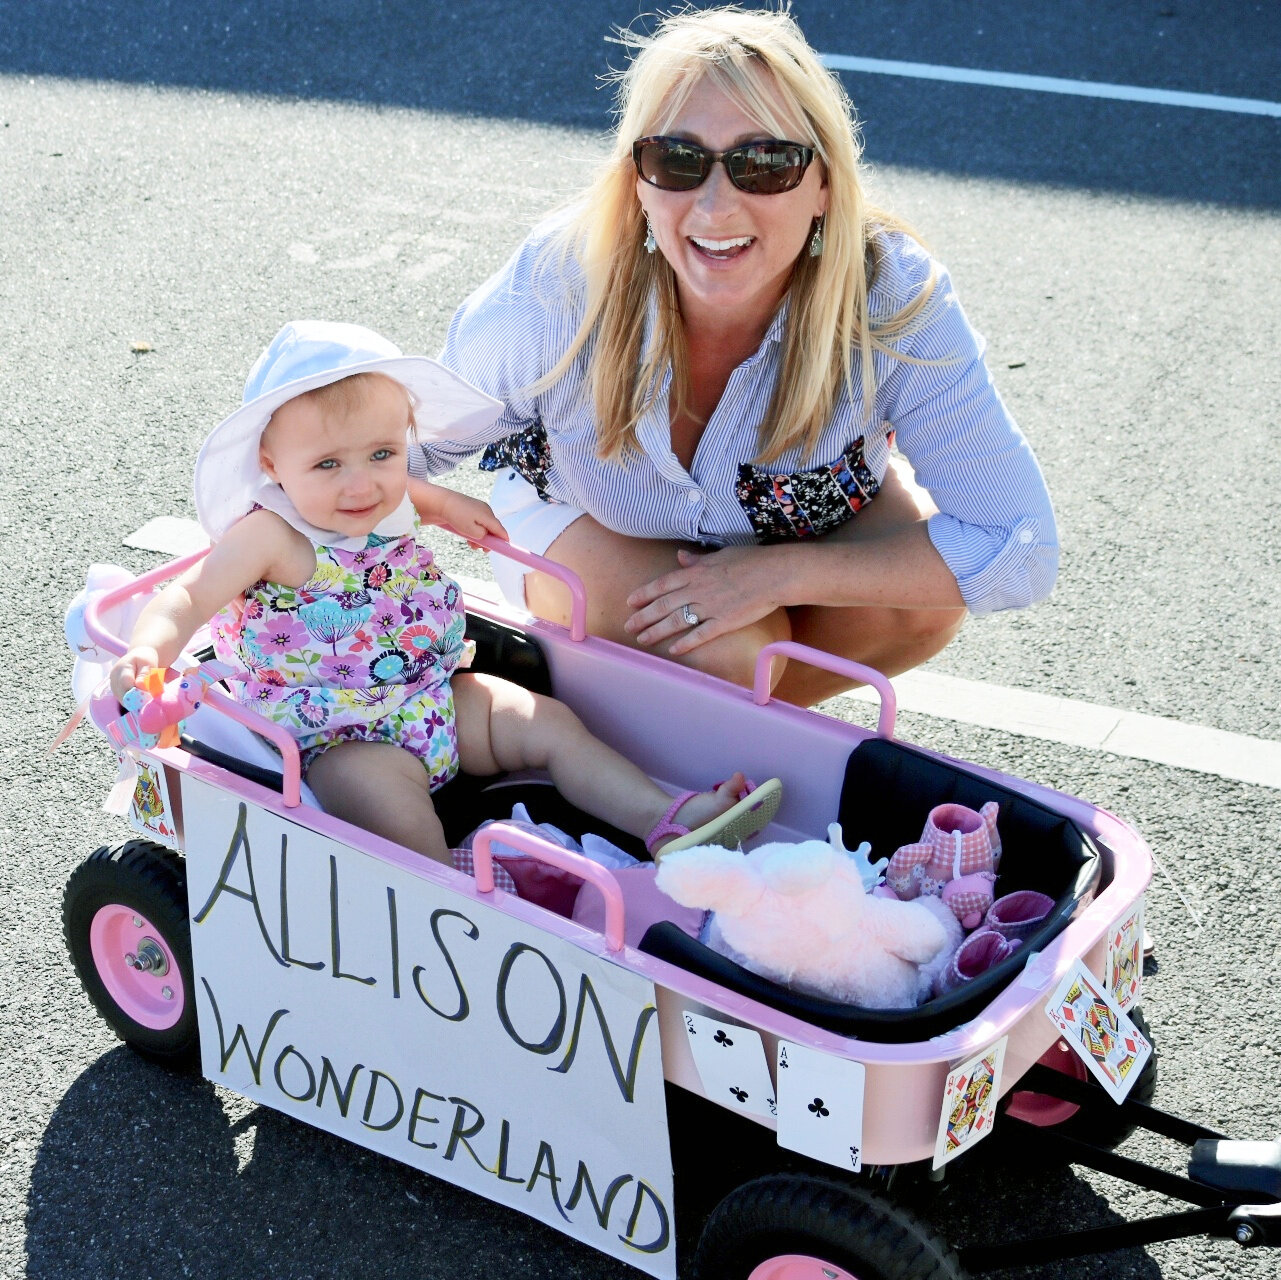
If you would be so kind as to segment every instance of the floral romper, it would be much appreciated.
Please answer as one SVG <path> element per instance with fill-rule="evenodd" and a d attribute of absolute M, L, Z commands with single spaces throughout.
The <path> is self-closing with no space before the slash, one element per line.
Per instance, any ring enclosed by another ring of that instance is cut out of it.
<path fill-rule="evenodd" d="M 341 741 L 391 741 L 422 759 L 434 791 L 457 773 L 458 761 L 451 673 L 465 662 L 464 616 L 459 587 L 436 568 L 431 551 L 416 544 L 417 520 L 411 533 L 389 538 L 370 534 L 365 547 L 354 551 L 316 545 L 316 569 L 311 579 L 299 589 L 261 580 L 245 593 L 243 608 L 229 606 L 216 616 L 211 627 L 217 657 L 248 672 L 236 681 L 238 699 L 289 731 L 298 740 L 304 769 L 325 749 Z"/>

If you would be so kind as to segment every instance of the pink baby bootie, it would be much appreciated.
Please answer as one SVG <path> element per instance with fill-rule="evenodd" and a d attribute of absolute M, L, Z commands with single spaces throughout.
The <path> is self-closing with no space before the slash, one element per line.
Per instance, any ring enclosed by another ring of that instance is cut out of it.
<path fill-rule="evenodd" d="M 1055 904 L 1054 899 L 1043 893 L 1031 890 L 1021 890 L 1006 895 L 995 901 L 988 910 L 983 923 L 985 927 L 1011 940 L 1024 940 L 1046 919 Z"/>
<path fill-rule="evenodd" d="M 900 899 L 911 900 L 923 894 L 941 896 L 967 929 L 977 927 L 994 899 L 994 885 L 1001 849 L 996 827 L 999 805 L 992 800 L 977 811 L 961 804 L 942 804 L 930 811 L 920 841 L 900 847 L 889 860 L 885 881 Z"/>
<path fill-rule="evenodd" d="M 932 883 L 928 870 L 934 858 L 934 846 L 921 842 L 900 847 L 891 857 L 886 870 L 884 884 L 901 900 L 911 900 L 930 890 L 925 887 L 928 881 Z"/>
<path fill-rule="evenodd" d="M 995 875 L 990 872 L 979 872 L 951 880 L 944 885 L 941 892 L 942 901 L 947 905 L 966 930 L 976 930 L 984 921 L 984 915 L 993 906 Z"/>
<path fill-rule="evenodd" d="M 1022 945 L 1020 940 L 1010 940 L 991 930 L 984 928 L 972 934 L 965 939 L 947 967 L 939 976 L 935 983 L 934 994 L 941 995 L 965 985 L 988 971 L 1014 953 Z"/>
<path fill-rule="evenodd" d="M 996 872 L 999 868 L 1001 845 L 996 825 L 999 809 L 997 802 L 990 801 L 977 811 L 960 804 L 944 804 L 935 807 L 929 814 L 921 839 L 933 847 L 949 869 L 948 880 L 977 872 Z"/>

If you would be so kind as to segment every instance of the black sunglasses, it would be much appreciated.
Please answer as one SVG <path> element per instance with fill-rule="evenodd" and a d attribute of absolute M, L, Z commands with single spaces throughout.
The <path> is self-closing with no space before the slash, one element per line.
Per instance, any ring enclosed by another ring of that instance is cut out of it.
<path fill-rule="evenodd" d="M 731 183 L 739 190 L 756 195 L 779 194 L 793 189 L 800 184 L 815 154 L 814 149 L 794 142 L 773 139 L 752 142 L 721 152 L 713 151 L 687 140 L 663 136 L 651 136 L 634 141 L 632 155 L 640 179 L 665 191 L 687 191 L 695 189 L 705 181 L 717 161 L 723 162 Z"/>

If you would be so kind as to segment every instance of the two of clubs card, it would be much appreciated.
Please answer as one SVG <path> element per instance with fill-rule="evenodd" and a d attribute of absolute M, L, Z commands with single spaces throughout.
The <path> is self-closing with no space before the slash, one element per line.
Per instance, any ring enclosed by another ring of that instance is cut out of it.
<path fill-rule="evenodd" d="M 683 1015 L 688 1044 L 707 1097 L 733 1110 L 762 1118 L 776 1116 L 776 1099 L 761 1037 L 754 1030 L 687 1011 Z"/>

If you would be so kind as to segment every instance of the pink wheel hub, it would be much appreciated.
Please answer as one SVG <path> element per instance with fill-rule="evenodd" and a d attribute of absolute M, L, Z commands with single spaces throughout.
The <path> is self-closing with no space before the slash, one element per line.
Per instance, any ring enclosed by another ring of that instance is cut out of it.
<path fill-rule="evenodd" d="M 854 1274 L 832 1263 L 807 1255 L 792 1254 L 773 1257 L 757 1265 L 750 1274 L 747 1280 L 859 1280 Z"/>
<path fill-rule="evenodd" d="M 1038 1127 L 1052 1127 L 1066 1122 L 1080 1110 L 1079 1105 L 1049 1095 L 1029 1090 L 1014 1091 L 1006 1108 L 1007 1115 Z M 1088 1071 L 1083 1062 L 1072 1052 L 1064 1041 L 1059 1040 L 1039 1059 L 1039 1063 L 1071 1078 L 1083 1081 L 1088 1078 Z"/>
<path fill-rule="evenodd" d="M 154 1030 L 166 1030 L 181 1020 L 185 1005 L 185 991 L 181 972 L 174 956 L 159 930 L 143 915 L 121 904 L 108 904 L 97 910 L 90 927 L 89 940 L 94 967 L 105 988 L 121 1010 L 141 1026 Z"/>

